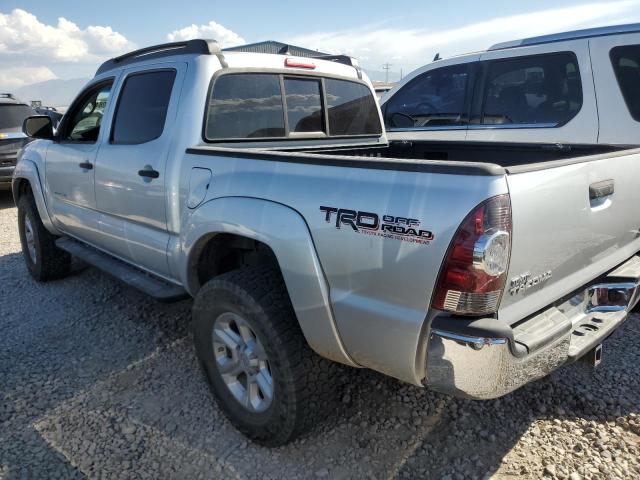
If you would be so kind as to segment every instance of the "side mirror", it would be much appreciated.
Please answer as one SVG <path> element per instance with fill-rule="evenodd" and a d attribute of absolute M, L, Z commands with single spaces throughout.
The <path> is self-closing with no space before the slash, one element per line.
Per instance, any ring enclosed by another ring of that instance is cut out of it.
<path fill-rule="evenodd" d="M 24 134 L 29 137 L 39 139 L 53 139 L 54 135 L 52 119 L 48 116 L 44 115 L 40 115 L 36 116 L 32 116 L 25 119 L 22 128 Z"/>

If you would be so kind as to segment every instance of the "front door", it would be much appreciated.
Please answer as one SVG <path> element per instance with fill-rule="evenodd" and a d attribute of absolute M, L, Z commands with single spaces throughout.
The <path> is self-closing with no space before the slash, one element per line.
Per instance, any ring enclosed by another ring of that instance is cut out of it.
<path fill-rule="evenodd" d="M 113 79 L 108 79 L 89 86 L 73 104 L 60 127 L 58 137 L 48 148 L 45 169 L 48 203 L 52 209 L 57 226 L 63 231 L 90 243 L 94 243 L 97 236 L 97 216 L 95 210 L 96 203 L 94 188 L 95 162 L 104 128 L 101 128 L 103 118 L 107 113 Z"/>
<path fill-rule="evenodd" d="M 112 253 L 160 276 L 171 277 L 167 260 L 167 247 L 169 239 L 166 216 L 165 169 L 172 140 L 181 84 L 186 64 L 164 64 L 157 69 L 129 70 L 124 72 L 109 136 L 100 149 L 96 163 L 95 174 L 96 207 L 99 212 L 98 227 L 106 244 L 104 248 Z"/>

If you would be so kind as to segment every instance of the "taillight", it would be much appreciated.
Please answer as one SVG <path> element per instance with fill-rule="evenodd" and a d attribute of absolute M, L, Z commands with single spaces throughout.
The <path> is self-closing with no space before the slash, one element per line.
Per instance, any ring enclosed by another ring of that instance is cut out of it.
<path fill-rule="evenodd" d="M 511 233 L 512 229 L 510 200 L 508 195 L 500 195 L 485 201 L 466 217 L 452 240 L 438 279 L 432 303 L 433 308 L 464 315 L 483 315 L 495 312 L 505 286 L 511 246 Z"/>
<path fill-rule="evenodd" d="M 292 58 L 286 58 L 284 63 L 285 67 L 299 68 L 310 69 L 315 69 L 316 67 L 317 66 L 313 63 L 309 62 L 304 62 L 296 60 Z"/>

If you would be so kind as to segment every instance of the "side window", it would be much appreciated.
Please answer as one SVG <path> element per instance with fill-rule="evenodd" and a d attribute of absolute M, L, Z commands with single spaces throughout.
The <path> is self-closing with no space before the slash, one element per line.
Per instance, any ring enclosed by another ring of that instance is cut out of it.
<path fill-rule="evenodd" d="M 104 113 L 106 109 L 112 86 L 111 82 L 106 84 L 102 84 L 89 90 L 86 94 L 82 96 L 79 102 L 70 108 L 70 119 L 64 128 L 63 139 L 68 140 L 86 142 L 92 143 L 97 141 Z"/>
<path fill-rule="evenodd" d="M 365 85 L 353 82 L 331 79 L 326 79 L 325 83 L 328 111 L 330 135 L 335 136 L 364 135 L 379 135 L 382 131 L 376 102 L 369 89 Z"/>
<path fill-rule="evenodd" d="M 163 131 L 172 89 L 176 74 L 175 69 L 132 74 L 126 78 L 119 97 L 111 134 L 111 142 L 115 144 L 141 144 L 159 138 Z"/>
<path fill-rule="evenodd" d="M 469 64 L 464 64 L 435 69 L 424 73 L 411 81 L 400 90 L 386 103 L 385 122 L 389 128 L 411 128 L 465 125 L 467 121 L 467 89 L 471 68 Z"/>
<path fill-rule="evenodd" d="M 208 108 L 208 113 L 205 131 L 207 139 L 261 138 L 270 137 L 280 137 L 285 136 L 284 115 L 279 76 L 274 74 L 229 74 L 220 76 L 215 82 Z"/>
<path fill-rule="evenodd" d="M 610 56 L 620 89 L 631 115 L 636 121 L 640 121 L 640 45 L 617 46 L 611 50 Z"/>
<path fill-rule="evenodd" d="M 554 126 L 566 123 L 578 113 L 582 105 L 582 89 L 577 59 L 573 53 L 566 52 L 555 54 L 513 58 L 488 62 L 483 97 L 483 107 L 480 123 L 484 125 L 527 124 L 549 124 Z"/>
<path fill-rule="evenodd" d="M 298 133 L 305 132 L 324 132 L 321 96 L 321 81 L 315 79 L 285 78 L 284 82 L 288 124 L 290 132 Z"/>

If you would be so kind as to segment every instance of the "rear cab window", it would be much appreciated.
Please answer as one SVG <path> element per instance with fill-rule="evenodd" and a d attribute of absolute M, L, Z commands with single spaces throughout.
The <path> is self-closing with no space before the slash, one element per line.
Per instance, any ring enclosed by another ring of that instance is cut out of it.
<path fill-rule="evenodd" d="M 631 115 L 636 121 L 640 121 L 640 45 L 626 45 L 613 48 L 610 52 L 610 57 L 620 90 Z"/>
<path fill-rule="evenodd" d="M 204 129 L 204 140 L 210 142 L 226 140 L 248 140 L 376 136 L 383 134 L 377 104 L 370 89 L 366 84 L 356 81 L 314 76 L 295 75 L 276 73 L 237 73 L 229 72 L 214 78 L 207 106 Z"/>

